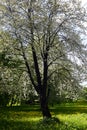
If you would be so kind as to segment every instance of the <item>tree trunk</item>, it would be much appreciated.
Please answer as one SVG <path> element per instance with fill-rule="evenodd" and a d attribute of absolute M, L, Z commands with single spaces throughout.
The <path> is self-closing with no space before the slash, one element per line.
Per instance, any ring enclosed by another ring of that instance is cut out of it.
<path fill-rule="evenodd" d="M 43 118 L 46 117 L 47 118 L 51 118 L 51 114 L 49 110 L 48 105 L 47 99 L 44 95 L 42 96 L 41 94 L 40 99 L 41 110 L 42 112 Z"/>

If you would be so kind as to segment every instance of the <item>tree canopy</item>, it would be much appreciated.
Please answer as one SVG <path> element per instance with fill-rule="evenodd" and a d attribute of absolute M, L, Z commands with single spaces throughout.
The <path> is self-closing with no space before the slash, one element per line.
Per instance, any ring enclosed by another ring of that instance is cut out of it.
<path fill-rule="evenodd" d="M 57 86 L 63 90 L 69 87 L 72 92 L 73 88 L 77 89 L 79 85 L 79 80 L 78 75 L 81 68 L 84 63 L 85 55 L 85 46 L 82 42 L 82 35 L 85 31 L 84 22 L 86 22 L 86 11 L 81 5 L 80 1 L 74 0 L 24 0 L 20 1 L 12 0 L 6 0 L 1 2 L 0 6 L 1 10 L 1 19 L 0 23 L 1 23 L 0 27 L 2 31 L 1 34 L 1 39 L 0 43 L 2 48 L 1 54 L 0 52 L 1 63 L 5 68 L 7 67 L 12 70 L 12 76 L 17 71 L 13 72 L 14 68 L 18 71 L 16 79 L 18 79 L 20 73 L 27 75 L 28 81 L 33 87 L 36 91 L 40 98 L 41 109 L 42 111 L 43 117 L 51 117 L 48 107 L 48 98 L 54 85 L 56 91 Z M 79 65 L 77 61 L 81 62 Z M 2 70 L 2 65 L 1 68 Z"/>

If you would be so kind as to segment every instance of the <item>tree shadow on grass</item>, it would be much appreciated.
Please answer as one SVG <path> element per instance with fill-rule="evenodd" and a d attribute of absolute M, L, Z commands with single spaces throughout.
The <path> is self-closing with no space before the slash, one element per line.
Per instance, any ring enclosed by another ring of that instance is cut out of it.
<path fill-rule="evenodd" d="M 46 123 L 42 123 L 42 119 L 41 121 L 31 121 L 33 122 L 29 121 L 31 122 L 27 121 L 18 121 L 8 120 L 10 121 L 3 119 L 5 120 L 0 120 L 0 130 L 59 130 L 60 124 L 56 122 L 52 123 L 53 122 Z"/>
<path fill-rule="evenodd" d="M 5 107 L 1 107 L 0 110 L 9 111 L 15 111 L 13 112 L 17 111 L 15 112 L 20 111 L 28 112 L 31 111 L 40 111 L 40 109 L 39 105 L 29 105 L 25 106 L 17 106 Z"/>
<path fill-rule="evenodd" d="M 53 106 L 55 107 L 51 108 L 51 111 L 58 114 L 68 114 L 81 113 L 87 113 L 87 107 L 76 107 L 72 106 L 74 107 L 69 106 L 71 107 L 67 106 Z"/>
<path fill-rule="evenodd" d="M 34 116 L 35 113 L 35 116 L 41 116 L 42 114 L 41 113 L 40 106 L 38 105 L 28 105 L 26 106 L 16 106 L 10 107 L 0 108 L 0 115 L 1 113 L 5 115 L 6 112 L 6 116 L 8 114 L 9 116 L 9 112 L 13 112 L 11 113 L 17 112 L 18 116 L 20 114 L 22 114 L 23 117 L 23 113 L 25 116 L 27 113 L 27 116 L 31 115 L 29 116 Z M 50 111 L 56 114 L 67 114 L 82 113 L 87 113 L 87 106 L 75 106 L 77 105 L 73 106 L 75 105 L 69 106 L 65 105 L 65 107 L 63 103 L 63 105 L 57 105 L 59 104 L 55 105 L 52 107 L 50 107 Z"/>
<path fill-rule="evenodd" d="M 10 120 L 11 121 L 7 120 L 3 119 L 5 120 L 0 120 L 0 130 L 36 130 L 35 126 L 36 128 L 35 123 L 27 121 L 22 121 L 24 122 L 20 121 L 16 121 Z"/>

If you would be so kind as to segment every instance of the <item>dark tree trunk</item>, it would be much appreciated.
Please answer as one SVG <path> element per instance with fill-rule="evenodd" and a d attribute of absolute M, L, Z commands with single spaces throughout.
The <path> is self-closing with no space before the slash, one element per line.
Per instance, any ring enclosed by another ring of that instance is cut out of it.
<path fill-rule="evenodd" d="M 41 94 L 40 99 L 41 110 L 42 112 L 43 118 L 46 117 L 47 118 L 51 118 L 51 114 L 48 107 L 48 103 L 46 98 L 43 94 L 43 97 Z"/>

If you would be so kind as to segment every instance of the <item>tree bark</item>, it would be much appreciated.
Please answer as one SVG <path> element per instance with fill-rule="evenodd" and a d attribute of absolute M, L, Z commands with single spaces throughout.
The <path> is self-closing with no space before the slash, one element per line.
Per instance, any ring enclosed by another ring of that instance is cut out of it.
<path fill-rule="evenodd" d="M 48 107 L 48 102 L 45 95 L 41 95 L 40 98 L 41 111 L 42 111 L 43 118 L 51 118 L 51 114 Z"/>

